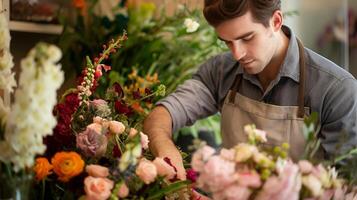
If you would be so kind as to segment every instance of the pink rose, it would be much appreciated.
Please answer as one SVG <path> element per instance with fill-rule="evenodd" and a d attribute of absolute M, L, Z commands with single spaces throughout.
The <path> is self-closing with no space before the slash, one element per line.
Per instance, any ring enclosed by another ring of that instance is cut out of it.
<path fill-rule="evenodd" d="M 259 174 L 258 174 L 255 172 L 248 172 L 244 173 L 238 173 L 238 182 L 240 186 L 255 188 L 259 188 L 261 185 L 262 184 L 261 181 Z"/>
<path fill-rule="evenodd" d="M 84 183 L 84 188 L 86 195 L 86 199 L 89 200 L 105 200 L 109 198 L 111 194 L 111 189 L 112 189 L 114 185 L 113 181 L 110 180 L 106 178 L 98 178 L 89 176 L 85 178 Z"/>
<path fill-rule="evenodd" d="M 139 132 L 134 128 L 130 128 L 129 135 L 130 138 L 132 138 Z"/>
<path fill-rule="evenodd" d="M 306 174 L 310 173 L 312 171 L 313 167 L 313 166 L 309 161 L 305 160 L 300 160 L 298 163 L 301 173 Z"/>
<path fill-rule="evenodd" d="M 143 149 L 148 149 L 148 146 L 149 140 L 147 135 L 141 132 L 140 131 L 141 144 Z"/>
<path fill-rule="evenodd" d="M 120 134 L 124 132 L 125 130 L 125 125 L 124 127 L 123 123 L 116 121 L 109 121 L 109 131 L 115 134 Z"/>
<path fill-rule="evenodd" d="M 272 199 L 277 200 L 283 200 L 287 199 L 292 200 L 298 200 L 299 198 L 299 192 L 301 188 L 301 175 L 299 174 L 299 170 L 298 166 L 293 164 L 292 162 L 288 162 L 284 167 L 278 177 L 276 176 L 271 176 L 265 183 L 262 189 L 258 194 L 256 198 L 256 200 L 268 200 Z"/>
<path fill-rule="evenodd" d="M 81 133 L 79 133 L 76 137 L 76 143 L 78 148 L 81 149 L 85 156 L 89 157 L 93 156 L 96 157 L 100 157 L 104 155 L 106 151 L 107 147 L 108 141 L 107 137 L 96 130 L 100 125 L 96 126 L 94 122 L 93 124 L 89 125 L 85 131 Z"/>
<path fill-rule="evenodd" d="M 136 169 L 136 173 L 139 177 L 145 184 L 149 184 L 152 182 L 154 182 L 157 175 L 157 170 L 155 165 L 150 161 L 144 158 L 142 159 L 141 159 L 137 168 Z"/>
<path fill-rule="evenodd" d="M 202 171 L 205 163 L 215 152 L 215 151 L 216 150 L 209 146 L 204 146 L 195 152 L 192 157 L 191 162 L 192 169 L 193 169 L 197 172 L 198 172 Z"/>
<path fill-rule="evenodd" d="M 97 116 L 93 118 L 93 123 L 102 124 L 103 118 L 102 118 L 98 116 Z"/>
<path fill-rule="evenodd" d="M 95 133 L 101 134 L 103 130 L 103 128 L 101 124 L 95 123 L 91 123 L 93 124 L 89 124 L 86 128 L 87 129 L 92 129 L 90 130 L 97 132 Z"/>
<path fill-rule="evenodd" d="M 96 99 L 92 101 L 90 101 L 90 105 L 96 107 L 96 108 L 104 106 L 107 106 L 107 102 L 105 100 L 101 99 Z"/>
<path fill-rule="evenodd" d="M 153 163 L 156 167 L 158 174 L 158 175 L 163 176 L 168 180 L 169 180 L 175 177 L 176 173 L 173 167 L 168 164 L 164 159 L 158 157 L 157 156 L 153 162 Z"/>
<path fill-rule="evenodd" d="M 128 196 L 129 192 L 129 190 L 126 184 L 124 182 L 122 185 L 121 183 L 119 190 L 117 194 L 120 198 L 124 198 Z"/>
<path fill-rule="evenodd" d="M 90 175 L 88 176 L 96 177 L 100 177 L 104 178 L 108 176 L 109 174 L 109 169 L 106 167 L 104 167 L 99 165 L 95 165 L 91 164 L 93 165 L 87 165 L 86 168 L 86 172 Z"/>

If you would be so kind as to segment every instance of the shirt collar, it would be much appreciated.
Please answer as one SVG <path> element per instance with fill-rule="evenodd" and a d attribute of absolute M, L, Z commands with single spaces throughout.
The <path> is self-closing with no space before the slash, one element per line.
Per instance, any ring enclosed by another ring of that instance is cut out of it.
<path fill-rule="evenodd" d="M 282 29 L 282 30 L 290 40 L 289 39 L 289 44 L 286 56 L 280 69 L 278 76 L 283 77 L 288 77 L 292 79 L 297 82 L 299 82 L 299 50 L 296 36 L 295 35 L 291 30 L 290 28 L 284 25 L 283 24 Z M 244 72 L 243 68 L 239 67 L 238 68 L 235 74 L 243 74 L 243 77 L 247 79 L 253 79 L 252 75 L 250 75 Z"/>

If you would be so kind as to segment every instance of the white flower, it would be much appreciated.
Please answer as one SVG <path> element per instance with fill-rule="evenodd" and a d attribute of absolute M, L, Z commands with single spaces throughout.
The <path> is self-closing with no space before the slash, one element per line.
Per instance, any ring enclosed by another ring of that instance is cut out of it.
<path fill-rule="evenodd" d="M 33 166 L 35 156 L 44 152 L 46 148 L 43 143 L 42 138 L 52 133 L 52 130 L 56 124 L 56 119 L 52 114 L 53 107 L 56 103 L 56 91 L 61 85 L 64 79 L 64 74 L 60 69 L 60 65 L 56 64 L 59 59 L 60 51 L 57 47 L 43 43 L 39 43 L 36 47 L 31 50 L 26 58 L 21 61 L 21 72 L 19 80 L 19 86 L 15 93 L 15 101 L 11 108 L 6 124 L 5 137 L 5 141 L 0 144 L 0 148 L 1 152 L 5 152 L 0 155 L 0 160 L 13 163 L 15 172 L 24 168 Z"/>
<path fill-rule="evenodd" d="M 248 124 L 250 125 L 245 125 L 244 127 L 244 131 L 248 136 L 249 140 L 252 141 L 250 140 L 261 142 L 267 142 L 266 133 L 266 132 L 262 130 L 256 129 L 255 125 L 254 125 Z"/>
<path fill-rule="evenodd" d="M 0 49 L 4 49 L 5 48 L 9 49 L 10 43 L 10 38 L 11 40 L 10 33 L 8 27 L 8 23 L 7 19 L 5 15 L 5 12 L 1 12 L 3 13 L 0 13 Z"/>
<path fill-rule="evenodd" d="M 307 175 L 309 176 L 303 176 L 302 179 L 302 183 L 306 188 L 310 190 L 310 191 L 313 196 L 313 197 L 317 197 L 321 195 L 323 191 L 321 181 L 320 183 L 319 179 L 312 175 Z"/>
<path fill-rule="evenodd" d="M 8 94 L 13 92 L 13 88 L 16 86 L 16 82 L 14 76 L 14 75 L 11 71 L 14 65 L 13 60 L 13 58 L 10 52 L 10 41 L 11 39 L 7 20 L 5 15 L 4 12 L 0 14 L 0 90 L 3 90 L 5 94 L 9 93 Z"/>
<path fill-rule="evenodd" d="M 190 18 L 186 18 L 184 22 L 184 25 L 186 29 L 186 32 L 189 33 L 195 32 L 199 27 L 200 25 L 199 23 L 195 21 Z"/>

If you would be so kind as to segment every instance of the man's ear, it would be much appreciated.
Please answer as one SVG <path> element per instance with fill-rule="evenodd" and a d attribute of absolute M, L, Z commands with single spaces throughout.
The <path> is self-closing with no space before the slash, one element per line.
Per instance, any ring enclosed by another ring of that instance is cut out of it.
<path fill-rule="evenodd" d="M 283 24 L 283 15 L 281 10 L 275 10 L 273 14 L 270 21 L 270 25 L 275 32 L 279 31 L 281 28 Z"/>

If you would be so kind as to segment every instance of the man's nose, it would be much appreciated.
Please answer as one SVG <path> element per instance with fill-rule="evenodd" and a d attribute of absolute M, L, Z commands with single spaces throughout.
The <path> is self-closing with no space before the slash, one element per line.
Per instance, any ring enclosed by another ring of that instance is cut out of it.
<path fill-rule="evenodd" d="M 231 47 L 231 51 L 235 59 L 238 61 L 244 57 L 245 55 L 246 54 L 244 49 L 241 44 L 240 45 L 238 41 L 236 41 L 232 43 Z"/>

